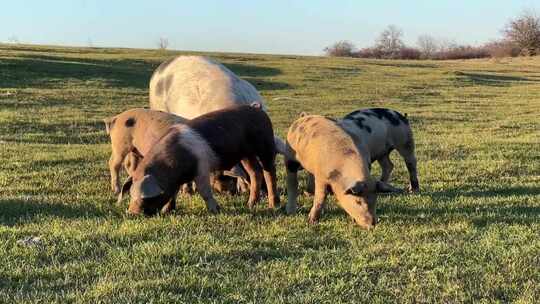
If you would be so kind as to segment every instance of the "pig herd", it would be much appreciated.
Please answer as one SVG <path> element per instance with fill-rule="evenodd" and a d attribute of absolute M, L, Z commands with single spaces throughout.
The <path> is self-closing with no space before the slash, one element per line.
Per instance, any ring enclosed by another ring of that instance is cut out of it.
<path fill-rule="evenodd" d="M 191 194 L 194 190 L 201 195 L 210 213 L 217 213 L 221 208 L 213 195 L 213 191 L 232 194 L 249 191 L 248 207 L 253 208 L 259 199 L 262 185 L 266 190 L 269 208 L 280 208 L 280 196 L 277 189 L 275 159 L 278 154 L 283 155 L 287 174 L 287 202 L 285 208 L 286 214 L 294 214 L 297 208 L 298 186 L 298 170 L 305 169 L 308 173 L 306 193 L 313 193 L 314 201 L 309 216 L 309 223 L 318 222 L 327 194 L 334 193 L 338 203 L 362 228 L 370 229 L 377 224 L 376 207 L 377 194 L 383 192 L 402 192 L 388 183 L 393 167 L 389 154 L 395 149 L 404 159 L 409 175 L 409 192 L 419 191 L 413 134 L 407 117 L 394 110 L 379 108 L 357 110 L 339 119 L 302 113 L 290 126 L 285 142 L 275 135 L 263 99 L 251 84 L 241 79 L 223 65 L 201 56 L 180 56 L 161 63 L 150 79 L 150 109 L 135 108 L 104 120 L 112 145 L 112 152 L 109 162 L 111 188 L 118 196 L 118 204 L 127 192 L 131 195 L 127 213 L 150 215 L 169 212 L 175 208 L 178 193 Z M 378 180 L 370 175 L 371 164 L 376 161 L 381 165 L 381 176 Z M 123 184 L 119 180 L 120 171 L 123 166 L 129 176 Z"/>

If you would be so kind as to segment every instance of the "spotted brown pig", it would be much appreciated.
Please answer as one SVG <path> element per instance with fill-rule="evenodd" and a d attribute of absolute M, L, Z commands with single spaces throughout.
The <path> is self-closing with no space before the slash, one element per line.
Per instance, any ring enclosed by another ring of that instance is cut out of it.
<path fill-rule="evenodd" d="M 286 209 L 287 213 L 291 214 L 296 212 L 298 189 L 297 171 L 302 167 L 314 176 L 315 182 L 315 190 L 314 203 L 309 215 L 310 224 L 318 221 L 326 198 L 326 189 L 328 185 L 336 195 L 339 205 L 362 227 L 368 229 L 373 228 L 377 221 L 376 212 L 376 205 L 377 191 L 386 187 L 383 183 L 375 181 L 370 175 L 367 151 L 358 148 L 351 137 L 334 120 L 318 115 L 303 115 L 291 125 L 287 134 L 286 151 L 287 184 L 288 198 Z"/>

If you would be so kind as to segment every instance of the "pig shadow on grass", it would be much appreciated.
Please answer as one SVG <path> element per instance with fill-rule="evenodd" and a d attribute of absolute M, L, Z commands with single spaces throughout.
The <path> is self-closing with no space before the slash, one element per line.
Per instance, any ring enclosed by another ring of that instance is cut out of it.
<path fill-rule="evenodd" d="M 474 72 L 464 72 L 458 71 L 454 73 L 456 78 L 460 85 L 466 85 L 473 86 L 478 85 L 482 86 L 503 87 L 507 87 L 515 85 L 536 83 L 540 81 L 540 80 L 532 78 L 526 77 L 506 75 L 484 73 Z"/>
<path fill-rule="evenodd" d="M 128 88 L 147 89 L 151 73 L 153 71 L 155 64 L 149 61 L 130 59 L 102 59 L 102 60 L 82 58 L 72 58 L 56 56 L 38 55 L 20 55 L 16 58 L 5 58 L 0 61 L 0 68 L 4 71 L 1 87 L 14 88 L 25 88 L 29 87 L 48 88 L 62 88 L 66 86 L 66 82 L 70 80 L 89 81 L 101 81 L 105 82 L 107 86 L 115 88 Z"/>
<path fill-rule="evenodd" d="M 291 89 L 294 87 L 289 84 L 284 82 L 280 82 L 264 80 L 260 78 L 246 78 L 244 79 L 254 85 L 258 91 L 269 91 L 280 90 Z"/>
<path fill-rule="evenodd" d="M 34 55 L 19 55 L 15 58 L 3 58 L 0 62 L 0 68 L 3 72 L 1 87 L 12 88 L 25 88 L 29 87 L 48 88 L 62 88 L 66 86 L 66 82 L 71 80 L 86 81 L 98 81 L 105 82 L 106 86 L 114 88 L 125 88 L 148 89 L 150 79 L 152 74 L 160 62 L 138 59 L 104 59 L 76 58 L 36 54 Z M 241 63 L 224 64 L 238 75 L 252 83 L 260 90 L 275 90 L 287 88 L 289 84 L 269 81 L 263 78 L 281 75 L 282 71 L 277 68 L 258 66 Z"/>
<path fill-rule="evenodd" d="M 277 90 L 289 89 L 293 87 L 287 83 L 270 80 L 267 78 L 270 77 L 277 76 L 282 74 L 281 70 L 277 68 L 260 66 L 242 63 L 225 63 L 223 64 L 241 78 L 247 81 L 256 87 L 258 91 Z"/>
<path fill-rule="evenodd" d="M 426 207 L 418 207 L 409 205 L 405 202 L 394 202 L 390 199 L 383 204 L 379 202 L 377 206 L 377 214 L 382 222 L 401 222 L 411 224 L 429 225 L 433 223 L 449 223 L 456 220 L 468 220 L 477 227 L 485 227 L 493 224 L 524 225 L 536 224 L 540 223 L 540 206 L 525 205 L 516 203 L 512 204 L 496 203 L 478 203 L 478 205 L 468 205 L 464 206 L 454 204 L 454 200 L 460 197 L 477 198 L 477 199 L 527 196 L 527 197 L 540 195 L 540 187 L 531 187 L 518 186 L 514 187 L 478 190 L 477 188 L 459 189 L 453 189 L 437 192 L 423 192 L 418 195 L 429 196 L 433 199 L 433 204 Z M 339 217 L 351 220 L 346 212 L 336 204 L 333 197 L 327 204 L 321 217 L 321 221 L 332 218 Z M 303 205 L 298 212 L 307 218 L 311 205 L 312 196 L 310 197 L 307 204 Z M 401 196 L 410 194 L 392 194 L 389 196 Z M 410 200 L 414 200 L 415 195 L 411 195 Z"/>
<path fill-rule="evenodd" d="M 484 227 L 494 224 L 523 225 L 536 224 L 540 223 L 540 206 L 525 205 L 517 203 L 512 204 L 496 203 L 479 203 L 475 205 L 460 206 L 453 203 L 458 197 L 463 197 L 480 199 L 491 198 L 506 198 L 524 196 L 533 196 L 540 195 L 540 187 L 530 187 L 518 186 L 514 187 L 481 190 L 475 189 L 452 189 L 439 192 L 424 193 L 420 195 L 428 195 L 432 197 L 434 202 L 432 206 L 420 208 L 400 203 L 395 203 L 389 202 L 379 208 L 378 214 L 382 214 L 393 220 L 426 224 L 433 222 L 449 222 L 456 219 L 469 220 L 477 227 Z"/>
<path fill-rule="evenodd" d="M 227 254 L 227 258 L 255 264 L 260 262 L 271 261 L 278 261 L 301 258 L 306 255 L 306 252 L 323 250 L 328 249 L 345 249 L 349 247 L 350 243 L 344 239 L 317 233 L 317 237 L 308 237 L 300 234 L 291 236 L 290 239 L 295 241 L 294 243 L 282 244 L 279 242 L 263 240 L 251 240 L 248 248 L 242 249 L 237 249 L 233 250 Z"/>
<path fill-rule="evenodd" d="M 65 219 L 89 218 L 104 217 L 109 214 L 109 213 L 92 205 L 87 204 L 83 206 L 79 205 L 69 205 L 54 201 L 43 201 L 35 199 L 0 199 L 0 206 L 2 211 L 0 214 L 0 224 L 2 225 L 13 226 L 24 223 L 31 222 L 44 217 L 55 217 Z"/>
<path fill-rule="evenodd" d="M 70 122 L 51 122 L 29 121 L 17 121 L 6 123 L 0 123 L 0 132 L 2 129 L 9 130 L 0 138 L 4 141 L 11 141 L 19 143 L 48 144 L 77 144 L 106 143 L 109 141 L 103 122 L 99 120 L 94 121 L 80 122 L 68 123 Z"/>
<path fill-rule="evenodd" d="M 378 66 L 388 67 L 407 68 L 436 68 L 439 66 L 435 64 L 431 64 L 411 63 L 397 62 L 377 61 L 367 61 L 366 64 Z"/>
<path fill-rule="evenodd" d="M 351 246 L 350 241 L 327 231 L 316 226 L 308 227 L 306 222 L 306 227 L 311 229 L 289 230 L 287 233 L 287 238 L 278 240 L 254 239 L 246 240 L 245 246 L 238 247 L 233 247 L 228 251 L 208 256 L 209 259 L 217 261 L 230 260 L 237 261 L 240 263 L 246 263 L 255 264 L 268 261 L 280 261 L 301 258 L 311 251 L 318 251 L 342 249 L 345 250 Z"/>
<path fill-rule="evenodd" d="M 280 69 L 271 67 L 258 66 L 244 63 L 224 63 L 222 64 L 232 71 L 240 77 L 264 77 L 277 76 L 282 74 L 282 71 Z"/>

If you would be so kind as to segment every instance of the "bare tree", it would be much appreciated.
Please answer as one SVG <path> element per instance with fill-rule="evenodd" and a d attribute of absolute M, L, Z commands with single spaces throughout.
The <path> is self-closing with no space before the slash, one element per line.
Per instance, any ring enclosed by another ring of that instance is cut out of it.
<path fill-rule="evenodd" d="M 443 38 L 438 40 L 438 47 L 440 52 L 445 52 L 453 50 L 459 47 L 459 45 L 454 39 L 444 38 Z"/>
<path fill-rule="evenodd" d="M 429 35 L 422 35 L 418 37 L 417 44 L 423 58 L 432 58 L 439 48 L 439 44 L 436 38 L 433 37 Z"/>
<path fill-rule="evenodd" d="M 399 54 L 400 49 L 404 47 L 404 44 L 402 40 L 403 32 L 401 29 L 394 25 L 389 25 L 379 36 L 376 43 L 376 47 L 389 57 L 394 57 L 398 52 Z"/>
<path fill-rule="evenodd" d="M 352 57 L 354 54 L 355 48 L 354 44 L 349 41 L 343 40 L 335 43 L 325 48 L 324 51 L 327 56 L 336 57 Z"/>
<path fill-rule="evenodd" d="M 523 54 L 528 55 L 537 55 L 540 49 L 540 18 L 533 10 L 525 10 L 522 14 L 514 19 L 511 19 L 503 30 L 503 33 L 506 39 L 514 43 L 520 47 Z"/>
<path fill-rule="evenodd" d="M 164 37 L 160 37 L 158 42 L 157 44 L 159 49 L 161 50 L 165 50 L 167 49 L 169 45 L 169 41 L 168 39 Z"/>

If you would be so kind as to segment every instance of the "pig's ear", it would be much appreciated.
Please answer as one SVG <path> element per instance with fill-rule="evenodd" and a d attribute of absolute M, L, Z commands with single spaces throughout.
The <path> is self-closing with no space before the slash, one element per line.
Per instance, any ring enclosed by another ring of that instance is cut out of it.
<path fill-rule="evenodd" d="M 116 119 L 116 117 L 109 117 L 111 118 L 107 118 L 103 119 L 104 124 L 105 124 L 106 129 L 106 133 L 109 134 L 110 134 L 111 131 L 113 126 Z"/>
<path fill-rule="evenodd" d="M 163 190 L 159 185 L 157 179 L 152 175 L 145 175 L 142 180 L 141 183 L 140 194 L 142 199 L 144 199 L 156 197 L 162 194 L 163 194 Z"/>
<path fill-rule="evenodd" d="M 362 182 L 358 181 L 351 187 L 345 191 L 345 194 L 354 195 L 354 196 L 358 196 L 362 195 L 365 191 L 367 191 L 368 186 L 366 182 Z"/>
<path fill-rule="evenodd" d="M 120 203 L 125 192 L 129 191 L 132 185 L 133 181 L 131 175 L 124 183 L 120 192 L 118 196 L 117 203 Z"/>
<path fill-rule="evenodd" d="M 387 183 L 381 181 L 377 181 L 376 184 L 376 191 L 380 193 L 396 193 L 403 192 L 402 190 L 394 187 Z"/>

